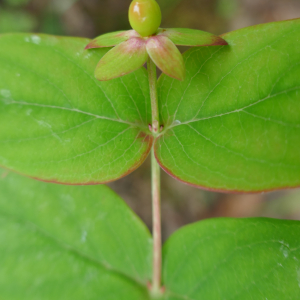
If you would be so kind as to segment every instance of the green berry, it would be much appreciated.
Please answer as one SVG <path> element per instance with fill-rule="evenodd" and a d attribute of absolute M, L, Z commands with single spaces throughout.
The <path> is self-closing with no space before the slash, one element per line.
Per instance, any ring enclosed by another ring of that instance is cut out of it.
<path fill-rule="evenodd" d="M 131 4 L 129 10 L 129 21 L 133 29 L 137 32 L 144 37 L 152 35 L 156 33 L 161 23 L 161 12 L 160 8 L 158 4 L 155 0 L 134 0 Z"/>

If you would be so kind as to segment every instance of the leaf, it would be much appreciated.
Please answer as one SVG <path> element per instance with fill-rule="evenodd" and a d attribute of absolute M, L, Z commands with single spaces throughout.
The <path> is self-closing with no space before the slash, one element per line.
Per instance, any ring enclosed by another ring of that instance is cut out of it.
<path fill-rule="evenodd" d="M 17 34 L 0 35 L 0 165 L 28 176 L 47 181 L 71 184 L 90 184 L 107 182 L 122 177 L 134 170 L 144 161 L 151 147 L 152 139 L 149 135 L 148 125 L 151 119 L 151 113 L 147 75 L 144 69 L 110 82 L 99 82 L 94 77 L 95 66 L 107 51 L 106 49 L 83 50 L 89 40 L 78 38 L 66 38 L 43 35 Z"/>
<path fill-rule="evenodd" d="M 277 299 L 298 299 L 300 294 L 300 225 L 299 221 L 292 221 L 258 218 L 256 219 L 211 219 L 187 226 L 176 232 L 165 244 L 163 253 L 164 261 L 163 272 L 164 284 L 166 288 L 164 300 L 178 300 L 183 299 L 192 300 L 219 300 L 224 299 L 228 300 Z"/>
<path fill-rule="evenodd" d="M 182 181 L 199 187 L 221 191 L 253 192 L 295 187 L 300 185 L 300 42 L 300 19 L 287 21 L 265 24 L 234 31 L 223 36 L 230 46 L 192 48 L 184 56 L 187 74 L 186 81 L 179 83 L 163 75 L 159 81 L 159 91 L 161 118 L 165 131 L 155 142 L 156 156 L 160 164 L 169 174 Z"/>
<path fill-rule="evenodd" d="M 147 40 L 146 47 L 149 55 L 153 61 L 161 71 L 169 76 L 179 80 L 184 80 L 185 74 L 185 68 L 183 59 L 181 54 L 178 49 L 173 43 L 172 41 L 167 38 L 163 36 L 153 36 Z"/>
<path fill-rule="evenodd" d="M 0 170 L 0 281 L 1 298 L 5 299 L 40 300 L 66 299 L 148 300 L 146 285 L 151 276 L 152 239 L 147 228 L 119 197 L 106 186 L 97 186 L 79 187 L 49 184 L 36 181 L 11 173 L 7 174 Z"/>
<path fill-rule="evenodd" d="M 119 77 L 132 72 L 142 67 L 147 60 L 148 56 L 146 50 L 145 41 L 140 38 L 132 38 L 122 43 L 110 50 L 107 54 L 103 56 L 96 68 L 95 72 L 95 76 L 98 80 L 103 81 L 111 80 L 111 79 Z"/>
<path fill-rule="evenodd" d="M 165 36 L 169 38 L 175 45 L 192 46 L 210 46 L 223 45 L 227 45 L 226 41 L 220 37 L 204 31 L 185 28 L 176 28 L 172 29 L 160 29 L 158 35 Z"/>
<path fill-rule="evenodd" d="M 121 31 L 113 32 L 101 35 L 96 38 L 89 43 L 85 48 L 86 49 L 98 48 L 105 47 L 110 47 L 115 46 L 125 41 L 132 37 L 138 37 L 139 35 L 134 30 L 130 30 L 128 31 Z"/>

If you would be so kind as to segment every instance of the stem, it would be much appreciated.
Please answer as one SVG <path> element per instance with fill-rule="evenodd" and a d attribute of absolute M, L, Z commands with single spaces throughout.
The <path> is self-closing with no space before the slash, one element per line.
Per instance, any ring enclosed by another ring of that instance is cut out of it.
<path fill-rule="evenodd" d="M 153 271 L 152 286 L 152 290 L 153 294 L 158 295 L 162 292 L 160 290 L 161 286 L 161 273 L 162 257 L 161 250 L 162 246 L 161 237 L 161 219 L 160 186 L 160 168 L 158 164 L 154 155 L 154 149 L 152 146 L 151 155 L 152 181 L 152 214 L 153 230 L 152 228 L 153 236 Z"/>
<path fill-rule="evenodd" d="M 152 183 L 152 223 L 153 229 L 152 228 L 153 240 L 153 266 L 152 289 L 152 295 L 158 298 L 161 293 L 161 286 L 162 252 L 161 229 L 161 210 L 160 187 L 160 167 L 157 162 L 154 153 L 154 149 L 152 145 L 151 154 L 151 161 Z M 149 81 L 151 102 L 152 114 L 152 131 L 155 137 L 159 132 L 159 113 L 158 108 L 157 85 L 156 66 L 153 62 L 149 56 L 147 65 Z"/>
<path fill-rule="evenodd" d="M 148 58 L 147 67 L 149 80 L 150 94 L 151 101 L 152 117 L 152 130 L 155 135 L 159 132 L 159 113 L 158 106 L 157 87 L 157 83 L 156 66 L 153 62 L 150 57 Z"/>

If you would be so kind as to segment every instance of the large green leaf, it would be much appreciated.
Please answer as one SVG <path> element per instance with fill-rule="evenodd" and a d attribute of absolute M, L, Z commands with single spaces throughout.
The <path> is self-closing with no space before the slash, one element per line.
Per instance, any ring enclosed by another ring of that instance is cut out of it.
<path fill-rule="evenodd" d="M 49 184 L 36 181 L 11 173 L 7 174 L 0 169 L 0 298 L 12 300 L 47 300 L 85 299 L 126 300 L 147 300 L 148 296 L 146 285 L 151 276 L 152 239 L 146 227 L 118 196 L 106 186 L 97 186 L 79 187 Z"/>
<path fill-rule="evenodd" d="M 164 250 L 164 284 L 166 288 L 165 300 L 241 300 L 263 300 L 270 299 L 274 300 L 293 299 L 300 299 L 300 222 L 259 218 L 257 219 L 217 219 L 204 221 L 184 227 L 174 234 L 166 244 Z"/>
<path fill-rule="evenodd" d="M 156 141 L 156 156 L 162 167 L 170 174 L 182 181 L 209 189 L 233 191 L 258 191 L 300 186 L 300 19 L 281 22 L 264 24 L 235 31 L 222 36 L 230 46 L 204 47 L 191 49 L 184 55 L 187 73 L 186 80 L 181 83 L 164 75 L 160 78 L 159 87 L 161 118 L 165 126 L 165 131 Z"/>
<path fill-rule="evenodd" d="M 90 40 L 77 38 L 66 38 L 42 35 L 16 34 L 0 35 L 0 165 L 26 175 L 48 181 L 72 184 L 87 184 L 111 181 L 127 174 L 138 167 L 145 159 L 149 151 L 152 139 L 148 134 L 148 124 L 151 118 L 148 81 L 145 69 L 140 69 L 130 75 L 108 82 L 99 82 L 94 77 L 94 71 L 99 60 L 108 50 L 103 49 L 83 50 Z"/>

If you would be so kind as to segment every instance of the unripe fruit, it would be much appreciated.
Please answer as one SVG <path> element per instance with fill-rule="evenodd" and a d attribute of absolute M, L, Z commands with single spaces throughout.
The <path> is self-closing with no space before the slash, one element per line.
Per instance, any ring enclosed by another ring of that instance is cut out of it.
<path fill-rule="evenodd" d="M 142 36 L 144 37 L 152 35 L 156 33 L 161 23 L 161 12 L 160 8 L 158 4 L 155 0 L 134 0 L 131 4 L 129 10 L 129 21 L 132 28 Z"/>

